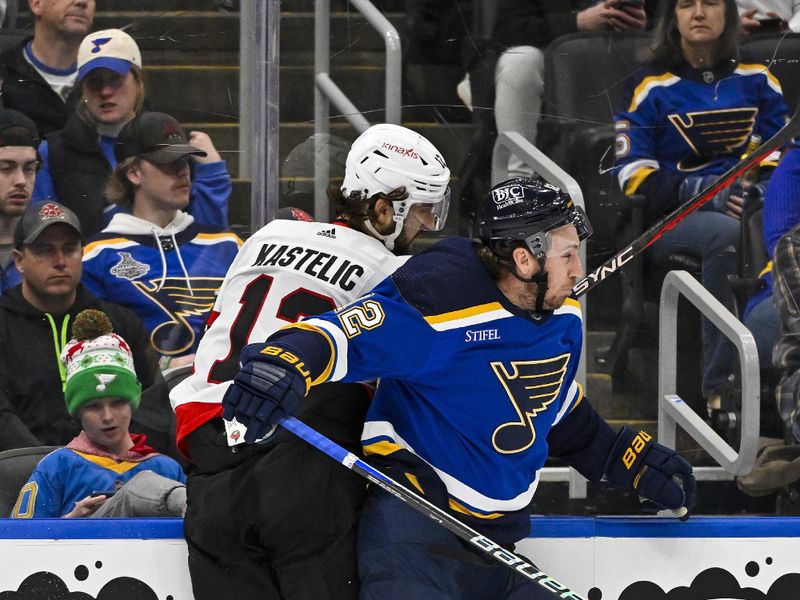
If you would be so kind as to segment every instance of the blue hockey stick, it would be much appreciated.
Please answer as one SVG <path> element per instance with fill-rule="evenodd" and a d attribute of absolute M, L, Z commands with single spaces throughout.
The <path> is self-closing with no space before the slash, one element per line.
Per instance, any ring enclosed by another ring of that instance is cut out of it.
<path fill-rule="evenodd" d="M 532 581 L 562 600 L 585 600 L 585 598 L 549 576 L 526 559 L 502 547 L 452 516 L 399 484 L 389 477 L 369 465 L 353 454 L 300 421 L 293 417 L 287 417 L 279 421 L 280 425 L 343 465 L 447 529 L 504 565 Z"/>

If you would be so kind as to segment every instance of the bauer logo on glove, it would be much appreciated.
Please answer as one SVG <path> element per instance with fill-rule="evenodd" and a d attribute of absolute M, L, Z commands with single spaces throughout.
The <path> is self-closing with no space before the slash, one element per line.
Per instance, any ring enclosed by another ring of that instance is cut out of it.
<path fill-rule="evenodd" d="M 673 450 L 653 441 L 651 435 L 643 431 L 635 432 L 625 426 L 619 433 L 606 461 L 604 481 L 614 486 L 633 488 L 647 505 L 657 510 L 669 509 L 674 511 L 682 517 L 687 517 L 693 506 L 696 483 L 691 465 Z"/>

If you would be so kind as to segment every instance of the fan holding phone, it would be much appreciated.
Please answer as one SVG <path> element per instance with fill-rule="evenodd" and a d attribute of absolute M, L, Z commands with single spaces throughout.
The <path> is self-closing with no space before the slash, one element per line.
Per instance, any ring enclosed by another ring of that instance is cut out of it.
<path fill-rule="evenodd" d="M 495 121 L 498 133 L 518 132 L 528 141 L 535 144 L 541 112 L 541 99 L 544 93 L 544 49 L 554 40 L 561 36 L 588 31 L 641 31 L 647 27 L 647 7 L 653 9 L 657 0 L 603 0 L 599 2 L 583 0 L 498 0 L 492 39 L 493 44 L 502 51 L 495 68 Z M 533 169 L 511 154 L 508 163 L 508 177 L 533 175 Z"/>
<path fill-rule="evenodd" d="M 736 0 L 740 15 L 742 29 L 746 34 L 775 33 L 789 30 L 794 31 L 800 31 L 800 1 L 794 0 Z"/>

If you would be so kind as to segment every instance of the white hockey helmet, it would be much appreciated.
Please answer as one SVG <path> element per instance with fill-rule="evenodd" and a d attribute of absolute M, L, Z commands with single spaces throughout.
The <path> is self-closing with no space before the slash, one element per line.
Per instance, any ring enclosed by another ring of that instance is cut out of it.
<path fill-rule="evenodd" d="M 367 199 L 378 193 L 387 193 L 404 186 L 408 195 L 405 200 L 392 202 L 396 230 L 388 235 L 379 234 L 368 220 L 365 225 L 375 236 L 382 240 L 389 250 L 393 249 L 394 241 L 401 233 L 405 219 L 414 204 L 426 204 L 430 206 L 434 221 L 428 230 L 441 230 L 444 226 L 449 206 L 449 188 L 450 172 L 440 152 L 423 136 L 407 128 L 392 124 L 378 124 L 369 128 L 354 141 L 346 159 L 346 171 L 341 190 L 346 196 L 355 191 L 362 192 Z"/>

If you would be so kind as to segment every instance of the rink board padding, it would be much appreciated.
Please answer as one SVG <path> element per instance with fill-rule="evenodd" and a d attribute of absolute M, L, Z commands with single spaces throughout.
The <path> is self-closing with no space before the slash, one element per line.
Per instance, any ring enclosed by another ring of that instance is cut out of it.
<path fill-rule="evenodd" d="M 520 543 L 518 549 L 542 569 L 592 600 L 691 600 L 732 599 L 797 600 L 800 596 L 800 517 L 693 517 L 683 524 L 675 519 L 596 517 L 533 517 L 531 536 Z M 67 599 L 70 592 L 82 592 L 95 599 L 123 600 L 155 597 L 161 600 L 193 600 L 186 562 L 187 552 L 181 519 L 92 519 L 19 521 L 0 518 L 0 595 L 11 600 Z"/>

